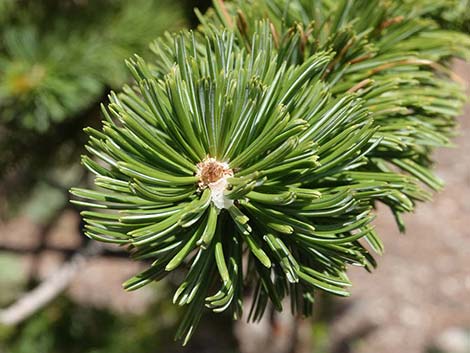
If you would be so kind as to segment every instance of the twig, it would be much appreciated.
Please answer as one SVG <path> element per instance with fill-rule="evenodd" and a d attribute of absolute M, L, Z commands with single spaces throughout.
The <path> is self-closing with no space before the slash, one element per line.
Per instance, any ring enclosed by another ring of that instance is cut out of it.
<path fill-rule="evenodd" d="M 27 293 L 16 302 L 9 307 L 0 311 L 0 324 L 11 326 L 19 324 L 41 309 L 65 290 L 78 272 L 86 263 L 89 258 L 98 255 L 102 250 L 101 246 L 91 241 L 88 246 L 75 254 L 67 263 L 63 264 L 59 270 L 53 274 L 34 289 Z"/>
<path fill-rule="evenodd" d="M 9 244 L 5 245 L 0 245 L 0 252 L 7 252 L 20 255 L 30 255 L 36 251 L 37 247 L 26 247 Z M 42 248 L 42 252 L 50 252 L 59 253 L 68 257 L 73 256 L 78 251 L 75 249 L 56 246 L 48 244 Z M 129 259 L 129 253 L 123 250 L 115 250 L 111 249 L 103 248 L 99 254 L 101 257 L 112 258 L 122 258 Z"/>
<path fill-rule="evenodd" d="M 367 78 L 358 83 L 354 86 L 350 88 L 350 89 L 346 92 L 351 94 L 365 87 L 371 83 L 373 82 L 373 80 L 368 78 Z"/>

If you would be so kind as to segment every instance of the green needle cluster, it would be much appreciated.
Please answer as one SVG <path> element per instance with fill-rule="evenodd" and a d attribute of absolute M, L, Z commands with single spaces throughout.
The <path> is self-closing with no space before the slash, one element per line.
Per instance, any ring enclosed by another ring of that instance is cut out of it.
<path fill-rule="evenodd" d="M 447 146 L 465 98 L 461 86 L 453 82 L 448 60 L 455 56 L 469 57 L 470 39 L 464 34 L 441 29 L 416 5 L 393 5 L 388 1 L 269 0 L 255 1 L 242 0 L 231 3 L 215 2 L 213 10 L 203 16 L 198 31 L 169 34 L 152 44 L 156 59 L 149 63 L 137 56 L 127 62 L 136 82 L 110 97 L 109 105 L 103 107 L 103 129 L 86 129 L 90 137 L 83 163 L 95 176 L 95 189 L 72 188 L 73 202 L 90 210 L 82 211 L 87 237 L 127 247 L 133 259 L 149 261 L 149 268 L 123 284 L 132 291 L 180 269 L 184 275 L 172 301 L 187 308 L 176 337 L 189 341 L 205 307 L 217 312 L 229 311 L 236 320 L 242 315 L 244 293 L 250 290 L 254 298 L 248 318 L 259 321 L 270 302 L 276 310 L 282 310 L 283 299 L 289 296 L 293 313 L 311 315 L 315 291 L 321 290 L 342 296 L 348 296 L 347 266 L 351 264 L 371 269 L 376 265 L 370 251 L 381 253 L 383 248 L 372 224 L 376 203 L 388 204 L 402 228 L 401 213 L 413 211 L 416 202 L 430 199 L 428 188 L 439 189 L 442 183 L 432 174 L 430 154 L 435 146 Z"/>

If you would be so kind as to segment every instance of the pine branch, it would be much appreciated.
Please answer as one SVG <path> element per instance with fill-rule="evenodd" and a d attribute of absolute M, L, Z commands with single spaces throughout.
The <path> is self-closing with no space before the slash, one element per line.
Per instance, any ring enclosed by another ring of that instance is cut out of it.
<path fill-rule="evenodd" d="M 440 29 L 436 23 L 420 17 L 430 15 L 437 9 L 424 1 L 419 3 L 372 1 L 342 1 L 338 2 L 266 0 L 262 1 L 240 1 L 216 7 L 214 12 L 200 19 L 210 33 L 213 24 L 237 23 L 233 27 L 241 41 L 246 41 L 249 48 L 251 33 L 258 32 L 258 23 L 260 16 L 271 21 L 271 30 L 278 37 L 281 53 L 292 46 L 298 47 L 298 54 L 285 59 L 300 63 L 318 50 L 334 50 L 335 56 L 323 78 L 335 94 L 353 90 L 364 98 L 366 107 L 373 113 L 375 123 L 379 128 L 374 139 L 381 139 L 379 147 L 371 152 L 372 169 L 390 171 L 398 167 L 414 176 L 429 187 L 438 191 L 443 183 L 430 170 L 432 163 L 430 156 L 434 148 L 451 146 L 450 139 L 454 134 L 455 117 L 461 114 L 466 97 L 463 86 L 451 81 L 452 74 L 446 66 L 450 57 L 470 58 L 470 38 L 464 34 Z M 420 201 L 421 197 L 412 192 L 406 195 L 414 201 Z"/>
<path fill-rule="evenodd" d="M 439 190 L 441 183 L 432 173 L 430 154 L 435 147 L 448 146 L 465 98 L 461 87 L 453 82 L 448 63 L 452 57 L 469 57 L 470 39 L 464 34 L 443 30 L 428 17 L 428 10 L 414 5 L 378 1 L 307 1 L 267 0 L 226 3 L 215 0 L 214 9 L 202 17 L 199 31 L 168 35 L 153 43 L 154 63 L 136 56 L 127 63 L 136 83 L 110 95 L 108 105 L 103 107 L 103 129 L 86 129 L 90 137 L 83 163 L 95 176 L 96 189 L 73 188 L 73 203 L 90 209 L 82 212 L 87 237 L 127 247 L 134 259 L 154 261 L 149 268 L 123 285 L 132 291 L 182 268 L 184 277 L 172 301 L 188 308 L 176 336 L 188 342 L 206 306 L 215 312 L 229 311 L 235 319 L 242 317 L 244 290 L 253 290 L 253 303 L 247 317 L 259 322 L 269 304 L 281 311 L 283 298 L 290 297 L 293 314 L 311 315 L 315 292 L 320 290 L 343 296 L 348 296 L 347 266 L 353 264 L 371 270 L 376 264 L 369 248 L 380 254 L 384 248 L 372 225 L 375 205 L 379 202 L 389 205 L 402 229 L 401 213 L 413 211 L 417 202 L 429 200 L 430 194 L 423 185 Z"/>

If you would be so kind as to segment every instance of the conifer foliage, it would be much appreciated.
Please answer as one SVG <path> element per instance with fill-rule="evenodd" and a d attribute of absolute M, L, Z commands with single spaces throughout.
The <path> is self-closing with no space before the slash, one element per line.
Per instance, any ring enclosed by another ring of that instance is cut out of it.
<path fill-rule="evenodd" d="M 201 25 L 197 31 L 165 36 L 151 45 L 156 60 L 147 62 L 137 56 L 127 62 L 136 82 L 110 97 L 109 105 L 103 107 L 103 130 L 86 129 L 90 137 L 83 163 L 95 176 L 95 189 L 72 188 L 73 202 L 89 209 L 83 212 L 86 234 L 94 239 L 126 246 L 134 259 L 150 261 L 149 268 L 124 284 L 130 291 L 163 278 L 179 268 L 185 273 L 172 301 L 188 308 L 176 336 L 188 342 L 206 306 L 216 312 L 230 311 L 235 319 L 242 315 L 244 293 L 249 289 L 255 298 L 248 317 L 260 320 L 269 302 L 281 311 L 283 298 L 290 297 L 292 312 L 309 316 L 317 289 L 343 296 L 348 295 L 347 265 L 354 264 L 370 270 L 376 265 L 370 251 L 382 253 L 382 244 L 372 225 L 376 203 L 389 205 L 401 229 L 405 229 L 400 214 L 413 211 L 416 203 L 430 199 L 429 189 L 439 189 L 442 183 L 431 173 L 431 152 L 437 146 L 447 146 L 465 99 L 462 87 L 453 81 L 449 65 L 451 57 L 470 57 L 470 39 L 463 33 L 443 29 L 431 18 L 435 10 L 424 2 L 393 2 L 378 0 L 277 0 L 217 2 L 206 15 L 199 14 Z"/>
<path fill-rule="evenodd" d="M 127 74 L 122 61 L 136 51 L 143 51 L 151 40 L 169 26 L 178 22 L 178 6 L 171 6 L 169 1 L 133 1 L 111 0 L 83 2 L 50 0 L 44 1 L 21 1 L 1 0 L 0 5 L 0 122 L 12 125 L 17 129 L 46 132 L 50 126 L 78 114 L 95 102 L 103 93 L 106 86 L 117 87 L 126 81 Z"/>

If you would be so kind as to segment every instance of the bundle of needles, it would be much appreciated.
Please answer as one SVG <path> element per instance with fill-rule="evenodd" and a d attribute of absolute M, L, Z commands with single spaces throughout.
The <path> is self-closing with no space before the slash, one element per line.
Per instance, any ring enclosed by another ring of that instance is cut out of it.
<path fill-rule="evenodd" d="M 384 249 L 372 223 L 378 202 L 389 207 L 404 232 L 403 213 L 412 212 L 418 202 L 429 200 L 433 191 L 442 188 L 442 182 L 433 174 L 431 154 L 436 147 L 448 146 L 465 100 L 464 90 L 451 71 L 451 58 L 470 58 L 470 39 L 466 34 L 442 28 L 434 19 L 427 1 L 345 0 L 240 0 L 226 3 L 217 0 L 206 15 L 199 14 L 201 25 L 197 30 L 165 35 L 151 45 L 156 60 L 147 62 L 137 56 L 127 62 L 136 82 L 110 97 L 109 105 L 103 107 L 103 130 L 86 129 L 90 137 L 83 163 L 95 176 L 95 189 L 73 188 L 74 203 L 90 209 L 82 212 L 87 237 L 127 247 L 133 259 L 149 261 L 149 268 L 123 284 L 131 291 L 179 270 L 185 275 L 172 301 L 187 308 L 176 337 L 188 342 L 206 306 L 216 312 L 229 311 L 236 320 L 242 315 L 244 293 L 253 295 L 253 305 L 249 309 L 249 320 L 260 320 L 269 304 L 279 311 L 288 296 L 293 314 L 310 315 L 317 290 L 347 297 L 350 284 L 346 272 L 351 263 L 372 270 L 376 264 L 372 252 L 381 253 Z"/>

